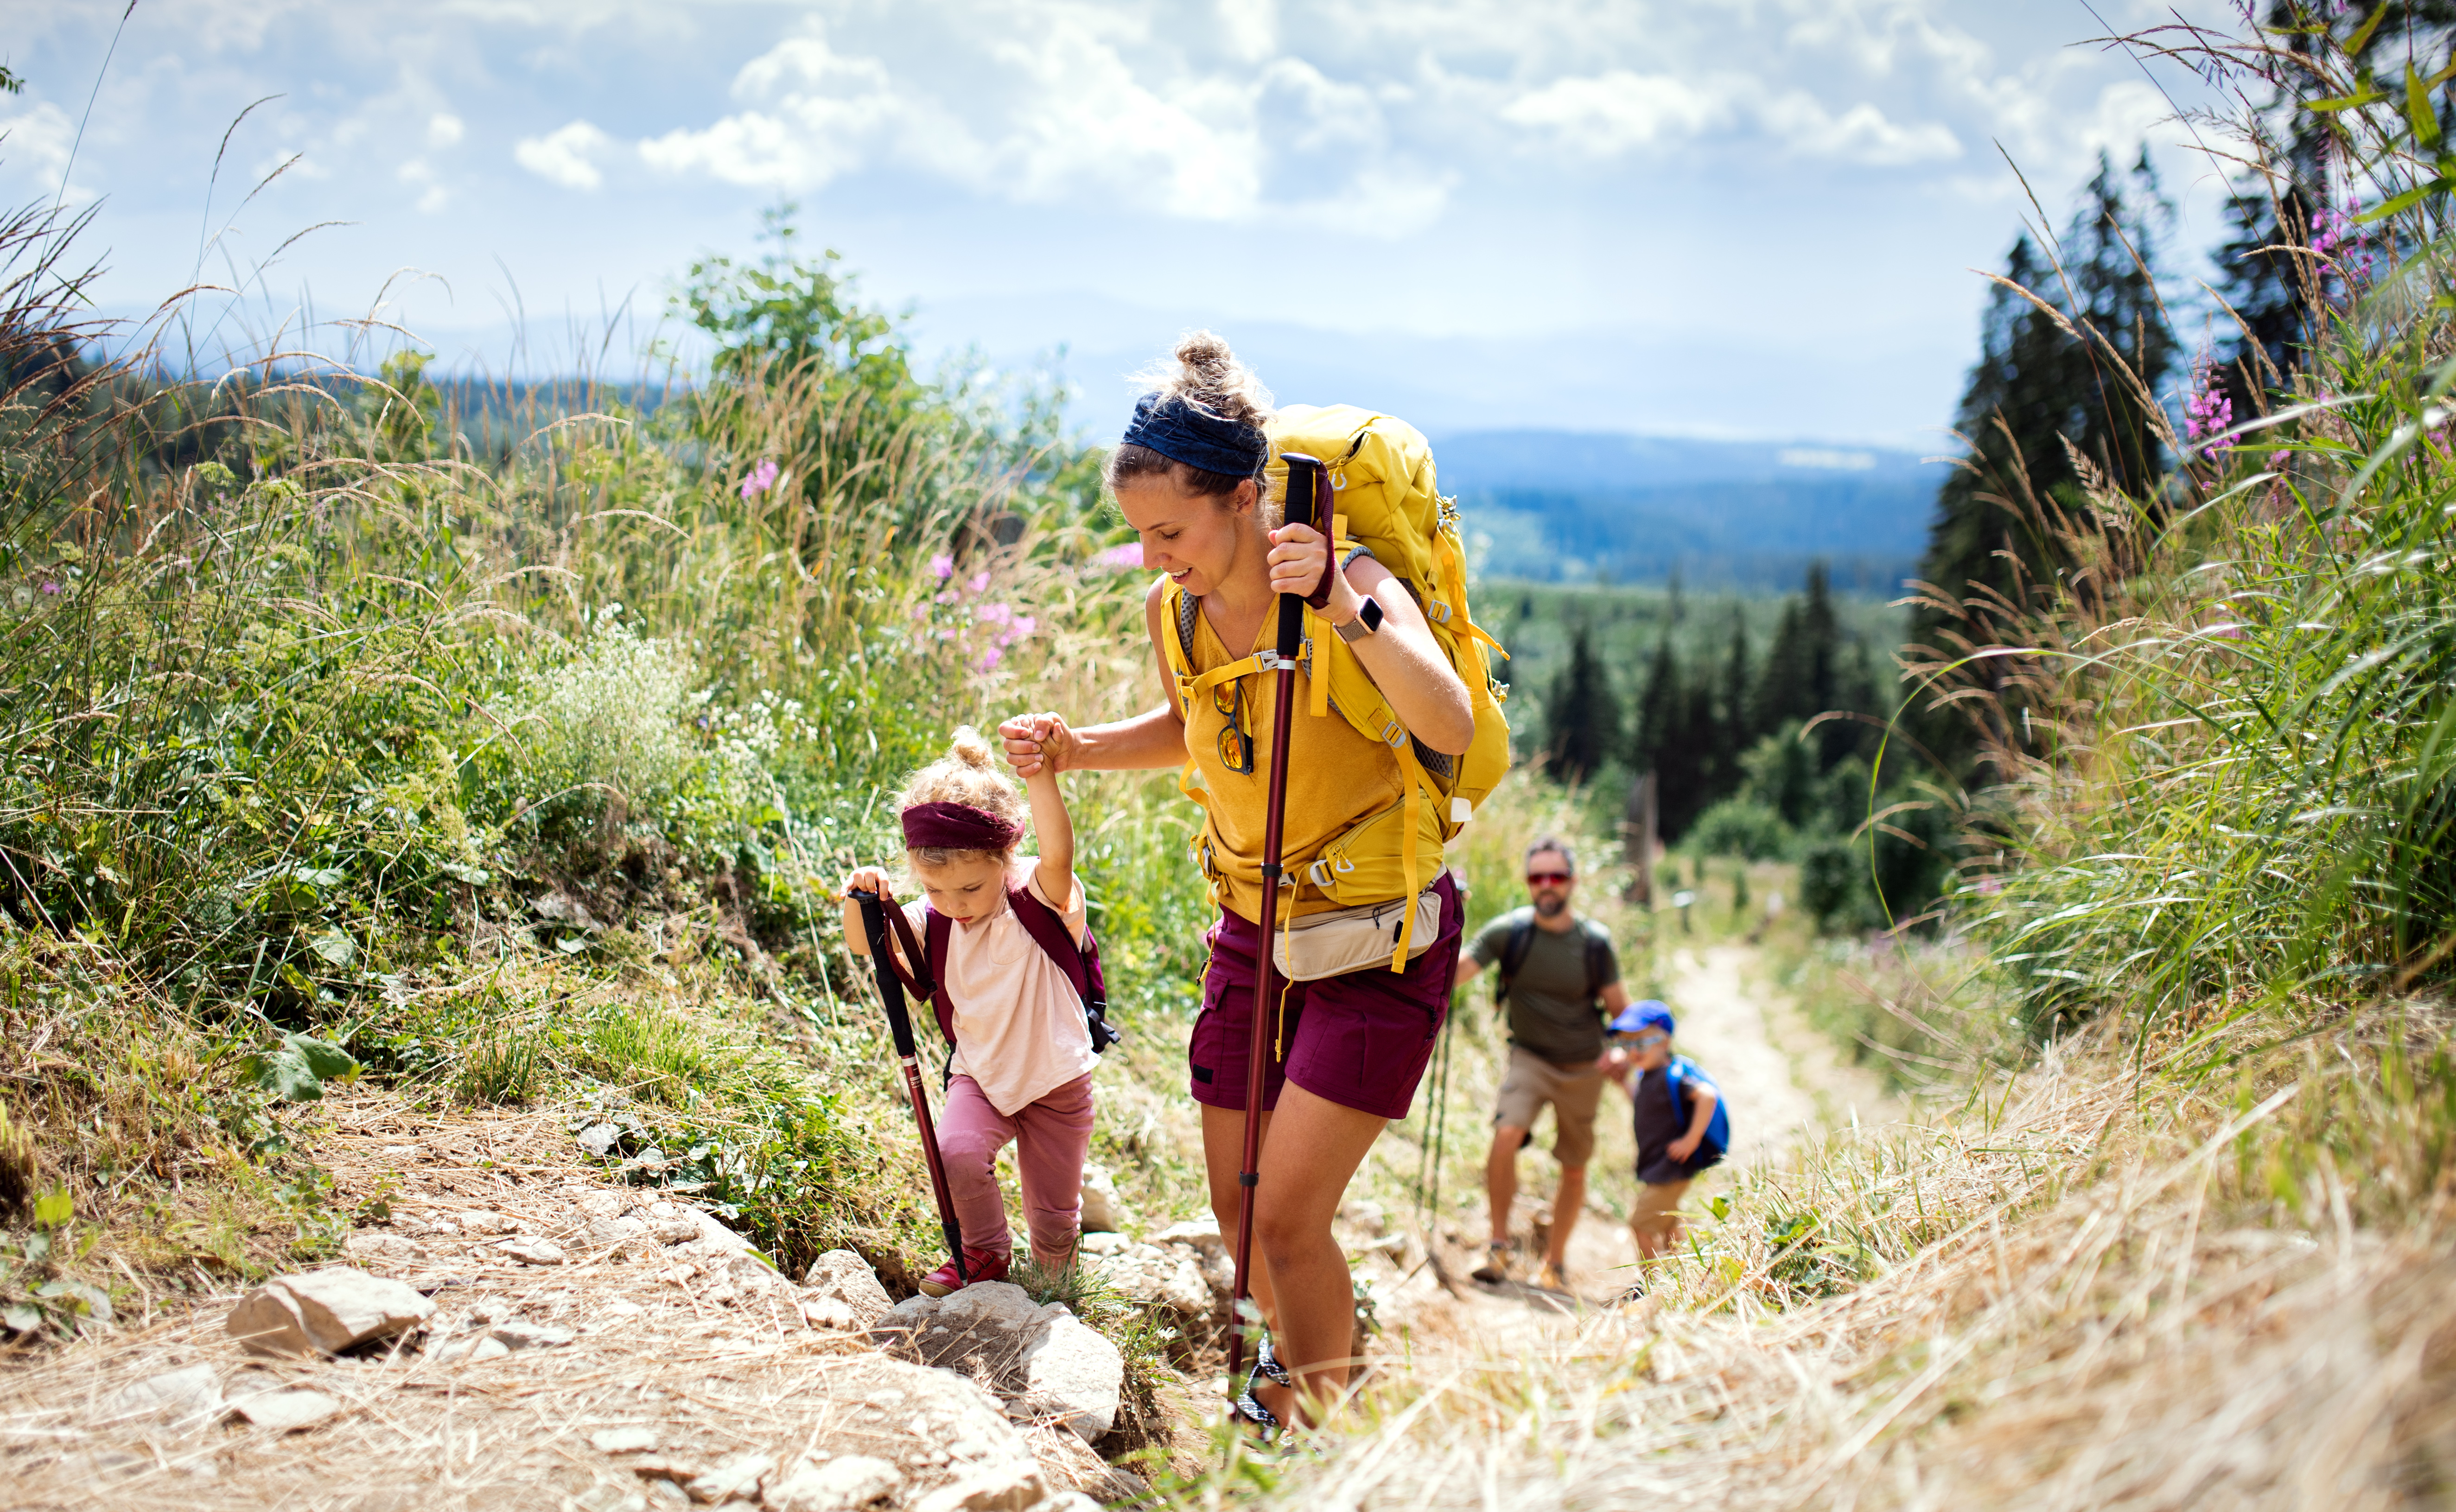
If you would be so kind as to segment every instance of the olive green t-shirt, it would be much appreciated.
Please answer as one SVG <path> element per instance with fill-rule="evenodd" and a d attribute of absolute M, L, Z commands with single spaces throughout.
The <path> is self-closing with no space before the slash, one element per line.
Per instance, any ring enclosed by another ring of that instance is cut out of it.
<path fill-rule="evenodd" d="M 1603 927 L 1581 917 L 1572 930 L 1557 932 L 1535 927 L 1525 959 L 1512 978 L 1507 1004 L 1511 1043 L 1558 1065 L 1592 1061 L 1602 1054 L 1604 1037 L 1599 997 L 1588 998 L 1587 940 L 1599 939 L 1601 971 L 1592 984 L 1597 993 L 1621 980 L 1616 958 Z M 1475 936 L 1468 953 L 1485 971 L 1497 971 L 1513 931 L 1535 917 L 1530 904 L 1490 920 Z"/>

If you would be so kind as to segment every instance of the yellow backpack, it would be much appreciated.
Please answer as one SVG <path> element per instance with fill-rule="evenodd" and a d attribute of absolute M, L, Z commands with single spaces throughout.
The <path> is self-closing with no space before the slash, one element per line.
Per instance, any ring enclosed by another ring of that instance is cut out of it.
<path fill-rule="evenodd" d="M 1287 451 L 1322 459 L 1333 485 L 1335 553 L 1342 564 L 1362 547 L 1393 574 L 1422 609 L 1436 641 L 1469 691 L 1476 725 L 1469 749 L 1456 758 L 1422 746 L 1397 718 L 1344 640 L 1309 609 L 1300 662 L 1310 678 L 1310 716 L 1325 717 L 1334 710 L 1360 733 L 1393 747 L 1407 787 L 1403 800 L 1360 819 L 1309 857 L 1287 857 L 1290 877 L 1341 908 L 1415 897 L 1443 864 L 1443 848 L 1457 836 L 1510 766 L 1508 725 L 1500 707 L 1508 690 L 1491 677 L 1485 647 L 1507 653 L 1468 616 L 1463 545 L 1455 501 L 1439 497 L 1431 450 L 1422 434 L 1402 420 L 1352 406 L 1289 406 L 1268 427 L 1273 455 L 1265 472 L 1274 494 L 1284 496 Z M 1164 619 L 1177 632 L 1163 638 L 1182 711 L 1198 693 L 1192 651 L 1197 603 L 1172 584 L 1165 589 Z M 1409 909 L 1391 970 L 1405 968 L 1415 914 Z M 1212 842 L 1208 825 L 1195 842 L 1197 850 Z M 1184 779 L 1191 793 L 1195 768 L 1189 761 Z"/>

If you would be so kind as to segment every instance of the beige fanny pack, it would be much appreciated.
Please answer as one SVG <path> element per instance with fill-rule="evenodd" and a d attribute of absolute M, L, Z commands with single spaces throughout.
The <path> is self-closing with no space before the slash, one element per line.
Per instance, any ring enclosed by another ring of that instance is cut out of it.
<path fill-rule="evenodd" d="M 1387 971 L 1409 909 L 1409 900 L 1394 899 L 1380 903 L 1317 913 L 1299 918 L 1276 935 L 1275 959 L 1279 973 L 1289 980 L 1302 982 L 1337 976 L 1375 964 Z M 1411 961 L 1429 950 L 1439 932 L 1441 907 L 1440 896 L 1429 889 L 1413 898 L 1413 926 L 1407 956 Z"/>

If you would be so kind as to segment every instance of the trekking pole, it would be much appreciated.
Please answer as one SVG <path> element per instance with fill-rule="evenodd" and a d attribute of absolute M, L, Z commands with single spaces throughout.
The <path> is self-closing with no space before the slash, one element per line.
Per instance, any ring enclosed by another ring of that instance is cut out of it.
<path fill-rule="evenodd" d="M 1282 867 L 1282 836 L 1296 671 L 1303 632 L 1304 596 L 1285 592 L 1279 596 L 1275 650 L 1261 664 L 1276 676 L 1259 918 L 1260 937 L 1247 1067 L 1238 1232 L 1236 1239 L 1228 1379 L 1232 1400 L 1243 1367 L 1249 1305 L 1251 1252 L 1258 1182 L 1261 1104 L 1265 1081 L 1265 1057 L 1271 1047 L 1269 1007 L 1277 1000 L 1275 941 Z M 1319 496 L 1329 486 L 1321 461 L 1304 454 L 1287 452 L 1286 524 L 1316 524 Z"/>
<path fill-rule="evenodd" d="M 915 1117 L 942 1228 L 959 1283 L 968 1279 L 966 1260 L 957 1218 L 918 1062 L 914 1032 L 906 999 L 904 982 L 892 959 L 885 909 L 891 900 L 883 903 L 881 895 L 856 889 L 852 894 L 860 909 L 876 981 L 893 1040 L 907 1093 Z"/>

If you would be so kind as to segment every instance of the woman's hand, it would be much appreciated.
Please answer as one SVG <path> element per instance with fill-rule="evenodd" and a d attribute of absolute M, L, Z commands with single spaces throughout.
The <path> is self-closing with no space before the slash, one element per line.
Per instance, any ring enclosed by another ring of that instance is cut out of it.
<path fill-rule="evenodd" d="M 1304 524 L 1285 524 L 1268 533 L 1273 545 L 1266 558 L 1272 592 L 1307 597 L 1320 584 L 1330 562 L 1332 543 L 1320 531 Z M 1361 597 L 1341 573 L 1331 573 L 1328 602 L 1320 612 L 1335 625 L 1349 623 L 1361 609 Z"/>
<path fill-rule="evenodd" d="M 888 895 L 889 882 L 884 870 L 875 867 L 862 867 L 851 871 L 845 880 L 842 889 L 848 895 L 857 891 L 870 893 L 882 898 Z"/>
<path fill-rule="evenodd" d="M 1046 712 L 1011 719 L 998 725 L 1006 758 L 1020 777 L 1031 778 L 1046 769 L 1051 775 L 1078 766 L 1083 743 L 1059 713 Z"/>

